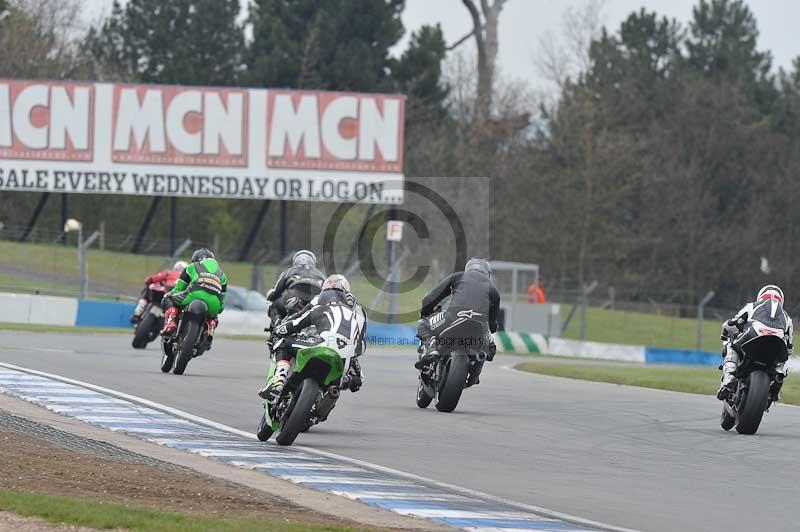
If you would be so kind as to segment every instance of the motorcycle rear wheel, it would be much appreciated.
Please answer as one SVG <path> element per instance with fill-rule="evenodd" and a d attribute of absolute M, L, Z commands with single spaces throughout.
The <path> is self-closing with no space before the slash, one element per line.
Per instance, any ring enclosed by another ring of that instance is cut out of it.
<path fill-rule="evenodd" d="M 182 375 L 192 357 L 193 350 L 199 334 L 199 324 L 194 321 L 187 321 L 184 327 L 183 335 L 178 344 L 179 351 L 173 372 L 176 375 Z"/>
<path fill-rule="evenodd" d="M 768 402 L 769 395 L 770 381 L 766 372 L 761 370 L 756 370 L 749 374 L 749 384 L 746 395 L 737 410 L 737 418 L 736 429 L 738 433 L 751 435 L 756 433 L 758 429 Z"/>
<path fill-rule="evenodd" d="M 276 436 L 276 442 L 280 445 L 284 446 L 292 444 L 300 433 L 306 426 L 313 407 L 320 393 L 320 387 L 316 380 L 312 378 L 306 378 L 301 385 L 299 395 L 295 401 L 292 409 L 281 426 L 280 431 Z"/>
<path fill-rule="evenodd" d="M 460 352 L 453 352 L 450 357 L 446 377 L 439 390 L 438 399 L 435 405 L 436 409 L 442 412 L 452 412 L 457 406 L 466 383 L 467 375 L 469 371 L 469 358 L 466 353 Z"/>

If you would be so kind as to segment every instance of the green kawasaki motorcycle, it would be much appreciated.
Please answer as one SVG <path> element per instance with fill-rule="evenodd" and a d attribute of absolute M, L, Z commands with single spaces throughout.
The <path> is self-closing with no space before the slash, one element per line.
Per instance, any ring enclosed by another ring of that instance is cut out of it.
<path fill-rule="evenodd" d="M 294 365 L 280 396 L 274 403 L 264 401 L 264 411 L 256 434 L 260 441 L 267 441 L 275 432 L 278 445 L 291 445 L 300 433 L 308 430 L 314 425 L 326 420 L 338 400 L 341 390 L 349 387 L 349 371 L 352 359 L 355 355 L 355 347 L 348 337 L 329 331 L 325 331 L 316 336 L 306 336 L 300 335 L 293 338 L 280 338 L 275 343 L 268 377 L 270 381 L 274 375 L 276 364 L 274 352 L 277 348 L 285 347 L 285 343 L 291 343 L 292 349 L 297 349 L 294 359 Z"/>

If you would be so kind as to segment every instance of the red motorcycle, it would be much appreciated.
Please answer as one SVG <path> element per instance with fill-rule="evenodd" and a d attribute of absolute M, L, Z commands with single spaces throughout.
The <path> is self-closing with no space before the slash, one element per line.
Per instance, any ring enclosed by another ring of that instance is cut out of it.
<path fill-rule="evenodd" d="M 134 330 L 134 337 L 132 342 L 132 346 L 137 349 L 144 349 L 147 345 L 158 337 L 164 325 L 164 311 L 162 307 L 162 300 L 164 296 L 170 289 L 161 282 L 156 282 L 149 285 L 144 294 L 148 301 Z"/>

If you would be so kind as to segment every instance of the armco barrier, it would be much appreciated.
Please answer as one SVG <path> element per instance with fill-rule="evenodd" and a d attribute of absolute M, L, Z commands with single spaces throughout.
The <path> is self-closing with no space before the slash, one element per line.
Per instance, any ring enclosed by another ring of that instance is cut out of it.
<path fill-rule="evenodd" d="M 405 325 L 399 325 L 370 322 L 367 327 L 366 339 L 369 344 L 380 346 L 395 346 L 399 347 L 406 346 L 417 346 L 416 327 Z"/>
<path fill-rule="evenodd" d="M 720 353 L 705 352 L 701 351 L 652 348 L 646 348 L 645 353 L 645 362 L 648 364 L 669 364 L 692 365 L 700 365 L 717 366 L 723 362 Z"/>
<path fill-rule="evenodd" d="M 643 363 L 646 361 L 645 356 L 646 347 L 638 345 L 611 344 L 605 343 L 571 340 L 559 338 L 549 338 L 547 354 L 559 356 L 598 359 L 607 359 L 631 362 Z"/>
<path fill-rule="evenodd" d="M 0 292 L 0 322 L 26 324 L 60 325 L 69 326 L 75 325 L 78 304 L 76 300 L 71 298 Z"/>
<path fill-rule="evenodd" d="M 77 317 L 75 323 L 76 326 L 88 327 L 131 327 L 130 319 L 136 304 L 107 301 L 85 300 L 78 300 L 78 306 Z"/>
<path fill-rule="evenodd" d="M 721 357 L 719 353 L 689 350 L 654 348 L 637 345 L 629 345 L 582 341 L 559 338 L 547 338 L 542 335 L 499 331 L 494 336 L 499 351 L 510 353 L 531 354 L 547 354 L 556 356 L 624 361 L 651 364 L 699 365 L 716 366 L 721 363 Z"/>
<path fill-rule="evenodd" d="M 548 348 L 547 338 L 540 334 L 499 331 L 494 334 L 495 343 L 499 351 L 519 353 L 539 354 L 546 353 Z"/>

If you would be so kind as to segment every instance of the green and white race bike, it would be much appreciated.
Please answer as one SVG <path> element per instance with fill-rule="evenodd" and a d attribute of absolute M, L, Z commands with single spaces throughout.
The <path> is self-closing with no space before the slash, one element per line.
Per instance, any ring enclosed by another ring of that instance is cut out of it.
<path fill-rule="evenodd" d="M 256 434 L 259 440 L 266 441 L 275 433 L 275 440 L 280 445 L 291 445 L 300 433 L 308 430 L 314 425 L 326 420 L 335 405 L 341 390 L 349 387 L 349 372 L 352 360 L 355 355 L 355 346 L 349 338 L 331 331 L 325 331 L 313 336 L 297 335 L 292 338 L 280 338 L 275 343 L 268 377 L 268 381 L 272 379 L 276 367 L 275 350 L 283 345 L 279 342 L 291 342 L 293 349 L 297 349 L 292 368 L 280 396 L 274 403 L 264 401 L 264 411 Z"/>

